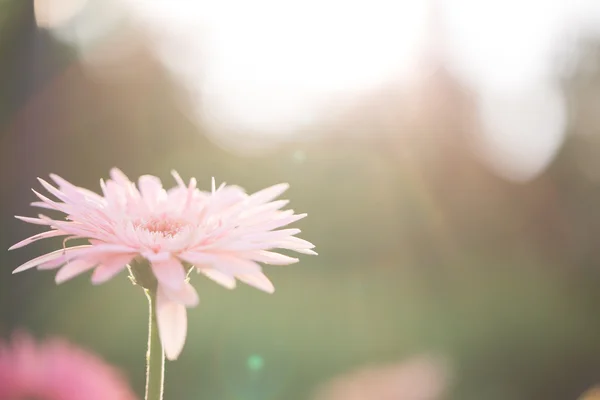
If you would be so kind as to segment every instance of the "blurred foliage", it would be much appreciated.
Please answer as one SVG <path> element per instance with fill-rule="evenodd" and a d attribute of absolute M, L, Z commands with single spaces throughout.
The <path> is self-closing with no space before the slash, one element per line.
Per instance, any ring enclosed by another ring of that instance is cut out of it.
<path fill-rule="evenodd" d="M 582 152 L 599 159 L 598 124 L 591 128 L 596 137 L 578 135 L 578 120 L 573 121 L 567 143 L 545 174 L 528 184 L 509 184 L 487 171 L 469 150 L 469 139 L 456 115 L 469 110 L 467 93 L 443 74 L 433 75 L 430 83 L 444 91 L 451 111 L 458 107 L 461 113 L 427 110 L 417 122 L 404 123 L 399 110 L 397 129 L 381 129 L 365 112 L 362 123 L 338 121 L 315 139 L 290 142 L 261 157 L 242 157 L 215 145 L 186 115 L 184 90 L 173 83 L 140 39 L 138 51 L 123 63 L 135 66 L 135 72 L 94 80 L 66 47 L 35 27 L 29 1 L 2 1 L 0 21 L 0 119 L 1 249 L 40 230 L 15 220 L 12 215 L 32 215 L 30 187 L 38 186 L 35 177 L 56 173 L 81 186 L 98 190 L 98 180 L 116 165 L 133 178 L 149 172 L 170 182 L 169 170 L 177 169 L 183 177 L 197 176 L 201 187 L 209 188 L 210 177 L 240 185 L 251 191 L 282 181 L 290 182 L 291 207 L 310 216 L 298 224 L 305 238 L 318 245 L 319 257 L 302 257 L 301 263 L 290 267 L 266 267 L 278 290 L 272 297 L 243 286 L 231 292 L 197 276 L 192 278 L 201 296 L 202 305 L 189 311 L 189 337 L 181 359 L 167 365 L 167 394 L 172 399 L 308 399 L 317 386 L 336 375 L 362 365 L 395 361 L 426 351 L 450 356 L 456 377 L 449 398 L 464 400 L 572 400 L 600 380 L 600 322 L 598 318 L 600 267 L 599 179 L 582 169 Z M 57 288 L 50 272 L 29 272 L 12 276 L 11 271 L 24 261 L 59 244 L 48 240 L 14 252 L 0 251 L 0 334 L 6 336 L 16 329 L 27 329 L 40 336 L 59 335 L 92 349 L 125 370 L 139 394 L 143 389 L 147 306 L 139 289 L 124 276 L 94 288 L 84 276 Z M 567 92 L 577 101 L 580 84 L 576 79 L 564 82 Z M 598 68 L 590 76 L 600 79 Z"/>

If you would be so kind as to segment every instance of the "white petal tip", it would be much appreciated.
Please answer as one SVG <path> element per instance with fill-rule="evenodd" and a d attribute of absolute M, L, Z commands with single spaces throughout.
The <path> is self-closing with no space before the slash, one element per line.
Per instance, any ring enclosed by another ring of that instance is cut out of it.
<path fill-rule="evenodd" d="M 101 278 L 94 277 L 93 274 L 90 280 L 90 281 L 92 284 L 92 285 L 96 286 L 106 282 L 107 280 L 107 279 L 103 277 Z"/>
<path fill-rule="evenodd" d="M 260 290 L 267 293 L 274 294 L 275 288 L 273 284 L 265 275 L 261 274 L 255 274 L 253 275 L 237 275 L 236 277 L 243 282 Z"/>
<path fill-rule="evenodd" d="M 22 272 L 31 268 L 33 268 L 36 266 L 34 265 L 23 265 L 19 267 L 12 271 L 12 274 L 14 274 Z"/>

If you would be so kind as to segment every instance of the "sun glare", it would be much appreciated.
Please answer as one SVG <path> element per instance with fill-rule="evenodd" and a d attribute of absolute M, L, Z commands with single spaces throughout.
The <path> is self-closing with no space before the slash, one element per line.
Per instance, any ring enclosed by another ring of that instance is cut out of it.
<path fill-rule="evenodd" d="M 265 133 L 282 131 L 309 121 L 333 99 L 364 90 L 391 79 L 406 75 L 414 66 L 426 19 L 427 2 L 388 0 L 360 1 L 320 0 L 286 1 L 260 0 L 249 2 L 235 0 L 205 1 L 195 3 L 185 1 L 144 3 L 132 1 L 142 18 L 146 18 L 161 33 L 160 52 L 167 65 L 184 78 L 188 87 L 202 95 L 202 104 L 211 106 L 198 109 L 203 120 L 225 129 L 259 131 Z M 182 32 L 189 34 L 195 31 L 196 35 L 183 38 Z"/>
<path fill-rule="evenodd" d="M 99 37 L 120 24 L 125 14 L 149 36 L 152 48 L 190 95 L 185 108 L 215 143 L 232 150 L 253 153 L 270 148 L 324 119 L 327 115 L 352 105 L 365 94 L 390 82 L 409 83 L 422 77 L 419 67 L 429 54 L 430 45 L 435 45 L 437 61 L 444 64 L 455 78 L 475 93 L 475 109 L 483 130 L 475 146 L 489 164 L 501 174 L 517 180 L 528 180 L 542 172 L 553 159 L 565 137 L 567 117 L 563 95 L 555 83 L 562 69 L 561 49 L 575 48 L 575 39 L 583 32 L 599 32 L 596 0 L 577 0 L 574 5 L 565 0 L 516 0 L 496 1 L 460 0 L 257 0 L 250 2 L 242 0 L 66 0 L 58 2 L 35 0 L 38 26 L 51 29 L 56 36 L 76 45 L 85 59 L 102 67 L 101 58 L 111 54 L 118 56 L 126 50 L 126 39 L 121 35 L 104 47 Z"/>

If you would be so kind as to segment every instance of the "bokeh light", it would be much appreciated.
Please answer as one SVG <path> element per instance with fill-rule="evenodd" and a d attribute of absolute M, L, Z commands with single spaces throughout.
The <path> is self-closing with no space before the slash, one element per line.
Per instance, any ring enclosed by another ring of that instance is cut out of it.
<path fill-rule="evenodd" d="M 248 357 L 247 362 L 247 367 L 252 371 L 260 371 L 264 366 L 264 359 L 259 355 L 255 354 Z"/>

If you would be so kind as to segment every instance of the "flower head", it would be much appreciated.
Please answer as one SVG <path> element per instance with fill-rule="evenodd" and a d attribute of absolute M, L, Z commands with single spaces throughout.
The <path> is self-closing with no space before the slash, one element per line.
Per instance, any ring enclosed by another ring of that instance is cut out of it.
<path fill-rule="evenodd" d="M 135 396 L 118 371 L 95 356 L 58 339 L 54 339 L 43 343 L 35 343 L 28 335 L 16 335 L 12 343 L 0 343 L 0 399 L 23 400 L 29 399 L 50 400 L 104 400 L 108 399 L 119 400 L 135 400 Z"/>
<path fill-rule="evenodd" d="M 101 182 L 102 196 L 83 188 L 75 186 L 58 176 L 50 175 L 58 188 L 40 179 L 42 186 L 58 200 L 53 200 L 35 191 L 40 200 L 31 204 L 38 207 L 59 211 L 67 215 L 66 220 L 53 219 L 43 215 L 36 218 L 16 217 L 26 222 L 49 226 L 50 230 L 33 236 L 13 245 L 11 249 L 22 247 L 40 239 L 61 236 L 88 239 L 90 244 L 64 247 L 26 262 L 13 272 L 19 272 L 36 267 L 40 269 L 58 269 L 55 282 L 60 283 L 93 269 L 91 280 L 95 284 L 103 283 L 116 275 L 134 260 L 146 259 L 157 282 L 157 316 L 159 331 L 167 359 L 177 358 L 184 344 L 187 328 L 186 307 L 193 307 L 199 303 L 198 295 L 187 279 L 188 271 L 194 269 L 227 288 L 234 288 L 238 280 L 270 293 L 275 289 L 258 263 L 281 265 L 296 263 L 298 259 L 270 251 L 277 248 L 287 249 L 306 254 L 315 254 L 312 244 L 295 236 L 300 229 L 277 229 L 303 218 L 307 214 L 296 214 L 291 210 L 281 211 L 288 201 L 275 199 L 288 188 L 288 184 L 278 184 L 248 196 L 240 187 L 222 185 L 207 192 L 197 190 L 195 178 L 186 185 L 177 172 L 172 173 L 178 185 L 166 191 L 157 177 L 146 175 L 140 177 L 136 186 L 119 169 L 112 169 L 109 180 Z"/>

